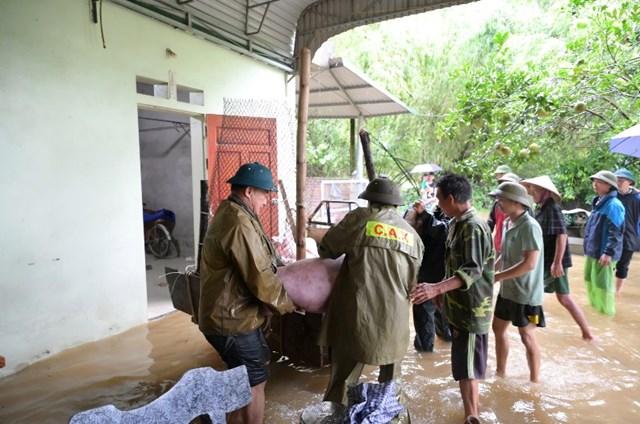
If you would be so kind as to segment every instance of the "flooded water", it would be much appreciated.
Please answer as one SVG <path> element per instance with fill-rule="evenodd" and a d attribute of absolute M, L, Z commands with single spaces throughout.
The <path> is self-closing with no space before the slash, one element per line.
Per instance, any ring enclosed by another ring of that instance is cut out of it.
<path fill-rule="evenodd" d="M 511 349 L 506 378 L 489 377 L 481 385 L 481 418 L 484 423 L 616 423 L 639 422 L 640 402 L 640 259 L 634 259 L 623 294 L 617 301 L 618 313 L 613 318 L 598 314 L 586 304 L 581 274 L 584 258 L 574 255 L 574 266 L 569 273 L 574 297 L 582 308 L 599 341 L 596 345 L 581 341 L 579 329 L 553 295 L 547 295 L 544 307 L 548 326 L 537 331 L 542 353 L 541 383 L 529 384 L 525 354 L 514 327 L 511 331 Z M 112 403 L 120 409 L 132 409 L 148 403 L 166 391 L 189 369 L 209 365 L 222 371 L 224 365 L 185 314 L 177 312 L 163 318 L 135 328 L 120 335 L 65 351 L 35 364 L 16 374 L 0 380 L 0 423 L 65 423 L 76 412 Z M 450 375 L 449 344 L 437 340 L 435 353 L 417 354 L 411 344 L 403 364 L 404 383 L 414 423 L 462 423 L 463 415 L 458 387 Z M 281 424 L 297 423 L 301 412 L 306 406 L 320 401 L 328 379 L 328 369 L 297 367 L 286 359 L 275 357 L 266 392 L 266 423 Z M 376 367 L 367 367 L 362 381 L 375 381 Z M 495 368 L 493 340 L 490 336 L 489 371 Z"/>

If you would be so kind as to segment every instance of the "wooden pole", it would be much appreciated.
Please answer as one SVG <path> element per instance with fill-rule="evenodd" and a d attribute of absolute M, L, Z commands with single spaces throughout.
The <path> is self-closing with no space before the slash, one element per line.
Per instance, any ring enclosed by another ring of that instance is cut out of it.
<path fill-rule="evenodd" d="M 296 230 L 296 225 L 292 210 L 290 206 L 288 197 L 282 179 L 279 179 L 278 182 L 286 212 L 286 220 L 291 229 L 292 234 L 295 238 Z"/>
<path fill-rule="evenodd" d="M 305 192 L 307 165 L 306 150 L 306 140 L 308 117 L 309 89 L 311 58 L 311 52 L 309 48 L 303 48 L 299 59 L 299 79 L 300 83 L 298 105 L 298 122 L 297 135 L 296 158 L 297 173 L 296 184 L 296 249 L 296 257 L 298 260 L 306 258 L 306 221 Z"/>
<path fill-rule="evenodd" d="M 359 133 L 362 146 L 364 159 L 368 177 L 369 181 L 371 181 L 376 178 L 371 149 L 370 144 L 370 139 L 368 134 L 365 129 L 360 129 Z"/>
<path fill-rule="evenodd" d="M 350 141 L 349 148 L 350 160 L 349 173 L 353 172 L 356 168 L 356 156 L 357 152 L 356 143 L 356 128 L 355 119 L 351 118 L 350 121 Z"/>

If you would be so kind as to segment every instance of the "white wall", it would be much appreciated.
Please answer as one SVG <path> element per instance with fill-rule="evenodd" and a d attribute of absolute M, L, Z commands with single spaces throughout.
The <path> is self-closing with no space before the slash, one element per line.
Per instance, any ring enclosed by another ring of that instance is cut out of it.
<path fill-rule="evenodd" d="M 146 292 L 142 232 L 140 175 L 137 110 L 143 103 L 159 109 L 186 110 L 199 119 L 206 113 L 223 113 L 223 97 L 281 99 L 286 95 L 286 77 L 282 72 L 105 1 L 102 9 L 107 49 L 103 49 L 99 25 L 90 23 L 89 0 L 3 0 L 0 9 L 0 94 L 0 192 L 2 220 L 0 227 L 0 353 L 7 358 L 7 367 L 0 372 L 0 377 L 60 350 L 121 332 L 146 320 Z M 167 81 L 170 70 L 175 73 L 177 84 L 204 90 L 204 107 L 136 94 L 136 75 Z M 196 183 L 203 176 L 202 163 L 194 163 L 194 193 L 200 193 Z M 201 155 L 203 142 L 195 137 L 192 153 Z M 175 57 L 166 56 L 166 47 L 176 53 Z"/>

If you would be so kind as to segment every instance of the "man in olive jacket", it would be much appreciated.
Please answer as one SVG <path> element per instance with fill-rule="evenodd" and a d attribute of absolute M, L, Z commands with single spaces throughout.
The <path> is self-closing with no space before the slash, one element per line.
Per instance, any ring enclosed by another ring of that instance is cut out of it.
<path fill-rule="evenodd" d="M 228 415 L 228 423 L 262 423 L 264 414 L 264 390 L 269 373 L 268 368 L 271 353 L 265 341 L 261 326 L 265 320 L 264 311 L 268 309 L 282 314 L 295 310 L 295 306 L 283 288 L 282 281 L 275 275 L 277 254 L 258 217 L 260 210 L 270 202 L 271 192 L 277 191 L 271 172 L 260 163 L 243 164 L 229 181 L 233 193 L 221 203 L 207 229 L 201 257 L 201 284 L 199 318 L 199 328 L 209 342 L 218 352 L 229 368 L 246 365 L 252 390 L 252 400 L 250 404 Z"/>
<path fill-rule="evenodd" d="M 398 186 L 386 178 L 375 178 L 359 197 L 369 201 L 369 206 L 356 209 L 345 216 L 343 220 L 329 230 L 318 246 L 318 252 L 321 257 L 334 259 L 344 254 L 345 258 L 331 293 L 320 333 L 320 344 L 331 348 L 331 373 L 324 400 L 347 404 L 347 385 L 358 382 L 365 364 L 380 365 L 379 383 L 400 378 L 401 362 L 408 347 L 410 309 L 409 294 L 414 285 L 424 248 L 419 236 L 415 231 L 396 211 L 396 207 L 403 204 Z"/>

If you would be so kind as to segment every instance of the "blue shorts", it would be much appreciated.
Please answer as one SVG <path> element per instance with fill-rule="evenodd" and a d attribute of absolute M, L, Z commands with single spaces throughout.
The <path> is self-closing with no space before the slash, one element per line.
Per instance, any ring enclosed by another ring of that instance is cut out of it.
<path fill-rule="evenodd" d="M 229 369 L 244 365 L 246 366 L 251 387 L 257 386 L 268 379 L 269 375 L 269 370 L 268 365 L 271 358 L 271 352 L 264 338 L 261 327 L 251 332 L 232 336 L 210 335 L 205 335 L 206 339 L 220 355 L 223 360 L 227 365 Z"/>
<path fill-rule="evenodd" d="M 452 338 L 451 357 L 452 374 L 455 381 L 467 379 L 484 379 L 486 374 L 488 345 L 488 333 L 480 334 L 470 333 L 451 327 Z"/>

